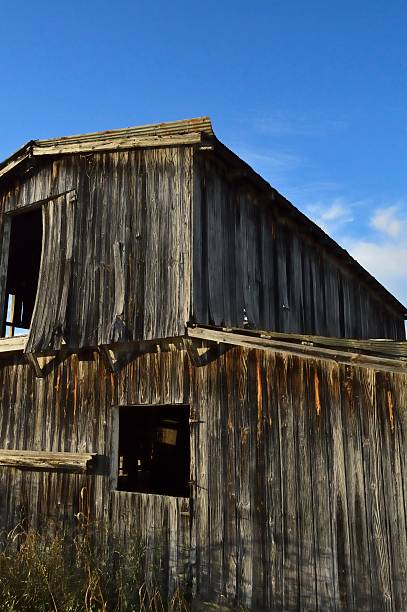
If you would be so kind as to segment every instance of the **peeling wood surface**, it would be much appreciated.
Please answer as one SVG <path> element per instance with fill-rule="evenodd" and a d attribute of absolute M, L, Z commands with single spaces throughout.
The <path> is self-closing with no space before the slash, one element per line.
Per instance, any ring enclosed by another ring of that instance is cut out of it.
<path fill-rule="evenodd" d="M 39 452 L 95 453 L 111 457 L 114 405 L 181 403 L 191 405 L 191 500 L 110 491 L 110 476 L 21 470 L 0 466 L 0 527 L 11 528 L 24 516 L 36 524 L 71 524 L 85 490 L 92 519 L 109 519 L 119 538 L 138 538 L 148 549 L 148 560 L 160 562 L 163 581 L 168 587 L 187 575 L 191 588 L 203 601 L 244 605 L 254 610 L 334 609 L 339 610 L 405 609 L 407 605 L 406 481 L 407 459 L 407 375 L 266 351 L 236 347 L 206 364 L 195 368 L 184 350 L 141 354 L 113 373 L 108 372 L 97 353 L 71 356 L 56 364 L 46 377 L 38 380 L 22 355 L 2 356 L 0 371 L 0 445 L 7 449 L 30 449 Z"/>

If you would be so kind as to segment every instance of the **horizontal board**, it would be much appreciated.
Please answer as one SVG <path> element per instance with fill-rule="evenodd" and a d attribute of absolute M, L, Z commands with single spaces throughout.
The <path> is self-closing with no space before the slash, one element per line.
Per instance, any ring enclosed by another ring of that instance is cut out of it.
<path fill-rule="evenodd" d="M 71 472 L 88 472 L 92 470 L 92 464 L 96 456 L 95 454 L 79 453 L 65 453 L 61 452 L 51 453 L 27 450 L 20 450 L 0 449 L 0 466 L 5 466 L 23 469 L 28 469 L 57 470 Z"/>

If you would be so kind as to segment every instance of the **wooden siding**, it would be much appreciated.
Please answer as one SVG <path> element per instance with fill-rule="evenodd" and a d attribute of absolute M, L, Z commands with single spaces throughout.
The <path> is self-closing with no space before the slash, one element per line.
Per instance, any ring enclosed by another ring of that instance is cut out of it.
<path fill-rule="evenodd" d="M 7 254 L 8 235 L 7 214 L 22 210 L 32 204 L 74 189 L 77 193 L 71 279 L 67 301 L 65 337 L 68 346 L 79 347 L 107 344 L 114 340 L 130 340 L 160 338 L 183 334 L 190 309 L 191 208 L 192 168 L 192 149 L 186 146 L 132 151 L 69 156 L 56 159 L 34 169 L 23 179 L 17 179 L 0 193 L 0 234 L 3 246 L 2 250 Z M 58 302 L 56 284 L 39 283 L 47 287 L 39 297 L 43 304 Z M 53 269 L 55 262 L 50 249 L 44 262 L 44 275 Z M 5 272 L 0 263 L 0 285 L 4 285 Z M 52 334 L 54 329 L 46 329 L 44 333 Z"/>
<path fill-rule="evenodd" d="M 57 345 L 62 331 L 69 347 L 95 346 L 112 342 L 172 337 L 184 334 L 186 323 L 191 320 L 197 323 L 241 327 L 246 323 L 253 328 L 285 332 L 343 337 L 404 339 L 404 319 L 359 278 L 344 269 L 339 260 L 305 234 L 304 230 L 278 213 L 278 201 L 269 202 L 245 181 L 228 177 L 227 169 L 211 161 L 210 152 L 201 152 L 191 146 L 180 146 L 128 151 L 80 154 L 50 159 L 35 165 L 25 176 L 9 176 L 0 193 L 0 234 L 2 258 L 0 262 L 0 294 L 4 296 L 9 236 L 8 216 L 40 202 L 46 211 L 60 194 L 75 190 L 77 195 L 75 210 L 71 261 L 63 269 L 61 252 L 57 268 L 71 280 L 65 284 L 66 317 L 54 312 L 55 321 L 44 319 L 30 349 L 40 350 Z M 59 303 L 58 282 L 49 283 L 50 271 L 55 271 L 55 237 L 47 236 L 48 249 L 43 264 L 39 306 Z"/>
<path fill-rule="evenodd" d="M 402 315 L 394 310 L 359 278 L 349 271 L 319 243 L 307 236 L 305 230 L 295 223 L 295 219 L 287 220 L 281 212 L 277 195 L 272 202 L 244 180 L 236 178 L 236 169 L 228 169 L 215 162 L 208 151 L 194 158 L 194 199 L 193 230 L 194 234 L 193 301 L 192 319 L 198 324 L 243 327 L 246 318 L 250 328 L 276 331 L 353 338 L 382 338 L 405 339 L 404 321 Z"/>
<path fill-rule="evenodd" d="M 36 300 L 31 322 L 31 326 L 25 350 L 29 353 L 51 349 L 60 350 L 63 336 L 67 336 L 66 329 L 66 315 L 72 268 L 74 233 L 74 216 L 76 197 L 74 191 L 70 193 L 46 202 L 42 207 L 43 229 L 42 254 Z"/>
<path fill-rule="evenodd" d="M 191 405 L 191 475 L 193 482 L 190 522 L 188 500 L 122 492 L 110 492 L 110 475 L 25 471 L 0 466 L 0 528 L 11 528 L 23 517 L 38 525 L 71 524 L 85 494 L 92 519 L 109 519 L 120 538 L 142 537 L 151 558 L 159 559 L 168 588 L 189 575 L 191 590 L 202 599 L 247 606 L 254 610 L 336 609 L 341 610 L 399 610 L 407 608 L 407 551 L 405 500 L 407 496 L 407 376 L 342 365 L 333 362 L 235 347 L 204 367 L 194 368 L 184 351 L 142 354 L 115 374 L 107 373 L 97 354 L 75 355 L 57 363 L 46 378 L 39 380 L 22 356 L 3 356 L 0 369 L 0 448 L 55 452 L 94 453 L 110 458 L 115 405 L 175 403 Z"/>

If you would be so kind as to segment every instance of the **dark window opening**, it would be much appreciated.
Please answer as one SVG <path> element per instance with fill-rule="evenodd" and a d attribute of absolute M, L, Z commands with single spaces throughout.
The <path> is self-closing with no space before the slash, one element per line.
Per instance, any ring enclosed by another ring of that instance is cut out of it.
<path fill-rule="evenodd" d="M 42 208 L 16 215 L 11 218 L 10 244 L 9 249 L 5 301 L 4 305 L 6 322 L 1 334 L 9 337 L 25 333 L 29 330 L 33 313 L 37 290 L 41 258 L 42 244 Z"/>
<path fill-rule="evenodd" d="M 189 497 L 190 461 L 190 446 L 189 405 L 167 405 L 153 406 L 127 406 L 119 408 L 119 442 L 118 465 L 118 490 L 150 493 L 183 497 Z"/>

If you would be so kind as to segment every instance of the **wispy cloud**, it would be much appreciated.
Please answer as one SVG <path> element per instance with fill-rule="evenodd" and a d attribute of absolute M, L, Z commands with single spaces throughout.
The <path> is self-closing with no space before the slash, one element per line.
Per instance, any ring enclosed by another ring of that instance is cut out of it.
<path fill-rule="evenodd" d="M 399 299 L 403 303 L 407 305 L 407 243 L 400 242 L 395 244 L 387 241 L 379 244 L 364 239 L 358 240 L 344 240 L 344 245 L 354 258 Z"/>
<path fill-rule="evenodd" d="M 360 202 L 350 201 L 343 197 L 336 197 L 324 203 L 319 202 L 310 204 L 304 208 L 306 212 L 326 233 L 336 233 L 343 228 L 344 225 L 352 223 L 354 219 L 354 209 L 360 206 Z"/>
<path fill-rule="evenodd" d="M 306 206 L 305 211 L 322 229 L 331 235 L 350 252 L 352 256 L 399 299 L 403 303 L 407 304 L 407 202 L 400 202 L 385 206 L 378 205 L 374 207 L 371 200 L 353 200 L 342 197 L 337 197 L 332 199 L 325 198 L 324 203 L 319 202 Z"/>
<path fill-rule="evenodd" d="M 399 215 L 399 206 L 390 206 L 390 207 L 379 209 L 374 213 L 370 222 L 371 227 L 376 230 L 383 233 L 387 236 L 394 238 L 399 236 L 407 230 L 407 218 L 404 218 Z"/>
<path fill-rule="evenodd" d="M 365 225 L 359 227 L 360 238 L 343 236 L 341 241 L 350 253 L 402 302 L 407 304 L 407 219 L 403 216 L 402 211 L 407 209 L 407 205 L 402 203 L 375 209 L 367 219 Z"/>
<path fill-rule="evenodd" d="M 255 150 L 248 147 L 235 144 L 233 150 L 245 161 L 266 179 L 274 183 L 294 170 L 304 163 L 304 160 L 299 156 L 289 151 L 284 151 L 268 149 L 263 151 Z"/>
<path fill-rule="evenodd" d="M 348 121 L 342 117 L 334 116 L 323 116 L 319 114 L 303 113 L 295 113 L 284 110 L 273 109 L 262 115 L 258 115 L 254 118 L 249 116 L 253 127 L 258 133 L 272 135 L 315 137 L 325 136 L 348 128 Z"/>
<path fill-rule="evenodd" d="M 350 216 L 350 212 L 347 206 L 343 205 L 342 200 L 338 199 L 331 204 L 328 209 L 323 212 L 321 217 L 323 221 L 343 221 L 349 222 L 353 220 L 353 216 Z"/>
<path fill-rule="evenodd" d="M 366 239 L 355 240 L 355 239 L 345 241 L 345 244 L 348 248 L 353 256 L 365 267 L 382 278 L 393 279 L 407 279 L 407 268 L 406 264 L 407 258 L 407 244 L 386 242 L 379 244 L 373 242 Z"/>
<path fill-rule="evenodd" d="M 322 180 L 314 180 L 316 181 L 303 182 L 297 185 L 288 185 L 287 188 L 289 192 L 289 198 L 291 198 L 294 203 L 298 200 L 299 203 L 305 204 L 314 201 L 321 201 L 332 198 L 334 194 L 337 194 L 341 189 L 341 185 L 334 181 Z"/>

